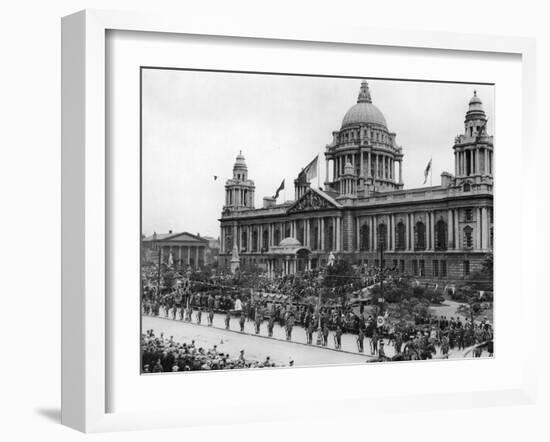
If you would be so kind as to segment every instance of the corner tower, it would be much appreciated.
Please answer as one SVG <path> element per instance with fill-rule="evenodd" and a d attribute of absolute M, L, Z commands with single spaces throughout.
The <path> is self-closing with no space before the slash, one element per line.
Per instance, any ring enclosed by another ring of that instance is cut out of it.
<path fill-rule="evenodd" d="M 457 136 L 454 143 L 453 147 L 455 158 L 455 170 L 456 184 L 465 186 L 468 188 L 475 187 L 483 183 L 493 184 L 493 137 L 487 133 L 487 119 L 481 99 L 477 95 L 477 91 L 474 90 L 474 94 L 469 103 L 464 122 L 464 133 Z"/>
<path fill-rule="evenodd" d="M 236 159 L 233 169 L 233 178 L 227 180 L 225 185 L 226 195 L 224 210 L 233 210 L 254 209 L 254 196 L 255 188 L 254 181 L 248 179 L 248 171 L 244 156 L 242 155 L 242 151 L 240 151 L 236 158 Z"/>

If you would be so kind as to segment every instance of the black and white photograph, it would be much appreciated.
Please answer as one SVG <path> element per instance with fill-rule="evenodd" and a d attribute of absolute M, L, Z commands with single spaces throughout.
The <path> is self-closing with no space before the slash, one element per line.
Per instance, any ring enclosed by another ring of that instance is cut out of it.
<path fill-rule="evenodd" d="M 141 373 L 317 366 L 494 357 L 495 334 L 493 308 L 494 85 L 371 78 L 357 78 L 142 67 L 141 80 Z"/>

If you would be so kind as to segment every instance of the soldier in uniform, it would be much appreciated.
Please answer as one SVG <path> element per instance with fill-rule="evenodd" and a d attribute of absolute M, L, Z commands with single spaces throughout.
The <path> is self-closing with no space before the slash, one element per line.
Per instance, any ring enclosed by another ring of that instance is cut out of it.
<path fill-rule="evenodd" d="M 326 347 L 328 344 L 329 329 L 328 326 L 327 322 L 325 320 L 322 331 L 323 337 L 323 343 L 322 345 Z"/>
<path fill-rule="evenodd" d="M 245 322 L 246 321 L 245 312 L 243 311 L 241 311 L 241 314 L 239 319 L 240 331 L 243 332 L 244 332 Z"/>
<path fill-rule="evenodd" d="M 255 314 L 255 319 L 254 317 L 255 325 L 255 333 L 258 334 L 260 333 L 260 328 L 262 320 L 261 313 L 259 308 L 257 308 Z"/>
<path fill-rule="evenodd" d="M 269 316 L 268 323 L 268 336 L 271 337 L 273 336 L 274 323 L 275 321 L 273 313 Z"/>
<path fill-rule="evenodd" d="M 226 311 L 225 322 L 225 327 L 228 331 L 230 327 L 230 321 L 231 317 L 230 310 L 228 310 Z"/>
<path fill-rule="evenodd" d="M 209 308 L 208 319 L 208 325 L 211 326 L 213 325 L 214 311 L 212 307 Z"/>
<path fill-rule="evenodd" d="M 340 326 L 341 325 L 338 325 L 335 332 L 335 348 L 339 350 L 341 349 L 341 342 L 342 330 Z"/>
<path fill-rule="evenodd" d="M 201 325 L 202 313 L 202 307 L 199 307 L 196 314 L 197 324 Z"/>
<path fill-rule="evenodd" d="M 364 332 L 362 328 L 359 328 L 358 337 L 357 336 L 358 350 L 361 353 L 365 352 L 364 351 L 364 336 L 365 338 Z"/>
<path fill-rule="evenodd" d="M 313 321 L 309 321 L 309 323 L 307 327 L 307 343 L 311 345 L 313 340 L 313 338 L 314 326 Z"/>
<path fill-rule="evenodd" d="M 286 322 L 286 330 L 287 334 L 286 338 L 289 342 L 291 340 L 292 334 L 293 325 L 294 321 L 294 317 L 293 316 L 289 314 L 287 319 Z"/>

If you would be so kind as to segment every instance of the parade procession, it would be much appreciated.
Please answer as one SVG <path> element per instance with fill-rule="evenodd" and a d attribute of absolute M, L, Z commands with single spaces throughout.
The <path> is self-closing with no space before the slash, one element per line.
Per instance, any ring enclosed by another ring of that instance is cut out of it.
<path fill-rule="evenodd" d="M 403 177 L 406 148 L 398 146 L 396 133 L 390 131 L 385 115 L 377 107 L 368 81 L 357 81 L 356 103 L 349 108 L 327 146 L 307 164 L 297 164 L 292 199 L 282 197 L 289 183 L 283 179 L 271 195 L 263 197 L 261 207 L 256 207 L 256 185 L 245 157 L 246 148 L 237 148 L 231 176 L 225 180 L 217 222 L 220 230 L 203 235 L 163 230 L 144 232 L 141 239 L 141 373 L 378 363 L 466 358 L 485 358 L 494 356 L 493 276 L 493 137 L 488 134 L 488 118 L 477 89 L 463 99 L 463 133 L 449 135 L 449 145 L 439 147 L 453 157 L 454 173 L 442 171 L 439 184 L 432 184 L 433 160 L 426 161 L 420 172 L 424 182 L 420 188 L 406 188 Z"/>

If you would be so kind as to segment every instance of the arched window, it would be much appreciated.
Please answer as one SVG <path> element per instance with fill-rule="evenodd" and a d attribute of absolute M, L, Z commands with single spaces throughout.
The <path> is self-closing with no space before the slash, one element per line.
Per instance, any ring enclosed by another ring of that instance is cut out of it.
<path fill-rule="evenodd" d="M 274 236 L 275 245 L 279 245 L 279 244 L 281 241 L 281 231 L 278 227 L 275 231 Z"/>
<path fill-rule="evenodd" d="M 441 219 L 436 223 L 435 230 L 435 237 L 436 242 L 435 246 L 436 250 L 447 250 L 447 224 Z"/>
<path fill-rule="evenodd" d="M 243 230 L 241 234 L 241 249 L 242 251 L 246 251 L 247 249 L 247 241 L 248 237 L 247 232 Z"/>
<path fill-rule="evenodd" d="M 269 233 L 267 229 L 263 231 L 262 236 L 262 248 L 263 250 L 267 250 L 269 247 Z"/>
<path fill-rule="evenodd" d="M 396 249 L 399 250 L 404 250 L 406 246 L 406 232 L 405 225 L 401 221 L 397 223 L 396 228 Z"/>
<path fill-rule="evenodd" d="M 469 249 L 473 247 L 473 231 L 472 227 L 468 226 L 466 226 L 463 230 L 463 242 L 464 248 L 465 248 Z"/>
<path fill-rule="evenodd" d="M 465 183 L 463 186 L 463 191 L 466 192 L 470 192 L 471 190 L 471 185 L 469 183 Z"/>
<path fill-rule="evenodd" d="M 378 249 L 386 250 L 387 248 L 387 228 L 386 224 L 380 224 L 378 227 Z"/>
<path fill-rule="evenodd" d="M 416 223 L 414 231 L 415 237 L 415 250 L 425 250 L 426 248 L 426 231 L 425 224 L 420 221 Z"/>
<path fill-rule="evenodd" d="M 258 245 L 258 231 L 255 229 L 253 232 L 252 237 L 252 241 L 251 250 L 253 251 L 257 251 Z"/>
<path fill-rule="evenodd" d="M 368 250 L 369 248 L 369 228 L 367 224 L 363 224 L 360 228 L 360 242 L 359 246 L 360 250 Z"/>

